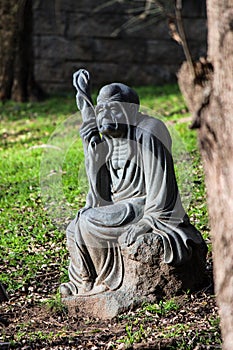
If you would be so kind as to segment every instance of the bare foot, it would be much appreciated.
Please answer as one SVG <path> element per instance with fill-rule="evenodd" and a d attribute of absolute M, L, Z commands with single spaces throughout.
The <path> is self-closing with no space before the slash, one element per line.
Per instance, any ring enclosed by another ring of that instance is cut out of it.
<path fill-rule="evenodd" d="M 78 297 L 95 295 L 106 291 L 109 289 L 104 285 L 100 284 L 101 285 L 94 285 L 94 288 L 93 286 L 93 282 L 91 281 L 84 281 L 83 283 L 83 287 L 78 289 L 78 290 L 72 282 L 69 282 L 61 284 L 60 288 L 60 292 L 63 298 L 70 296 L 76 296 Z"/>
<path fill-rule="evenodd" d="M 71 296 L 71 295 L 75 295 L 77 294 L 77 290 L 75 286 L 72 282 L 66 282 L 68 283 L 64 283 L 60 285 L 60 292 L 63 298 L 64 297 Z"/>
<path fill-rule="evenodd" d="M 93 286 L 93 281 L 92 281 L 88 279 L 89 280 L 83 280 L 82 283 L 82 287 L 78 289 L 78 294 L 83 294 L 81 295 L 88 293 L 92 290 Z"/>
<path fill-rule="evenodd" d="M 95 295 L 101 293 L 102 293 L 108 290 L 107 286 L 101 284 L 99 285 L 94 285 L 94 286 L 90 291 L 81 293 L 81 290 L 79 290 L 79 292 L 77 296 L 83 297 L 84 296 L 88 296 Z"/>

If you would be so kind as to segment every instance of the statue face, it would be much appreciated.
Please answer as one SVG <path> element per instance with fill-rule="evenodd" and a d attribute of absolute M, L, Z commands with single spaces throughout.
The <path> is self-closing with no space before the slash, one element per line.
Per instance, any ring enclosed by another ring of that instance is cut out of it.
<path fill-rule="evenodd" d="M 101 134 L 110 136 L 115 137 L 121 137 L 125 135 L 127 128 L 127 121 L 126 116 L 124 110 L 121 105 L 121 102 L 112 101 L 110 102 L 102 102 L 98 104 L 97 103 L 96 112 L 97 125 Z"/>

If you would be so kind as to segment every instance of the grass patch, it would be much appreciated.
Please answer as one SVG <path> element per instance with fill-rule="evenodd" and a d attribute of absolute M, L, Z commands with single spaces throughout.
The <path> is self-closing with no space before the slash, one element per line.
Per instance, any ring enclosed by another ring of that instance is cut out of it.
<path fill-rule="evenodd" d="M 0 191 L 0 205 L 1 211 L 0 224 L 3 229 L 0 240 L 1 251 L 0 255 L 1 263 L 1 282 L 7 285 L 9 294 L 19 289 L 27 291 L 31 288 L 32 290 L 40 288 L 41 274 L 45 273 L 45 280 L 47 274 L 52 273 L 52 267 L 56 266 L 55 273 L 67 265 L 67 254 L 64 239 L 64 232 L 59 230 L 55 222 L 48 216 L 41 197 L 40 178 L 40 171 L 41 159 L 44 149 L 39 147 L 47 143 L 50 135 L 56 127 L 60 123 L 76 109 L 70 96 L 61 98 L 52 98 L 42 103 L 17 103 L 9 102 L 0 105 L 1 128 L 0 133 L 1 140 L 0 147 L 0 174 L 1 178 Z M 44 293 L 48 292 L 48 288 L 44 286 Z M 60 261 L 55 264 L 54 260 Z"/>
<path fill-rule="evenodd" d="M 115 342 L 125 344 L 125 348 L 132 348 L 132 345 L 139 343 L 142 349 L 150 344 L 152 348 L 191 350 L 197 347 L 201 349 L 212 348 L 220 349 L 221 345 L 219 321 L 219 317 L 214 314 L 208 318 L 203 311 L 207 312 L 208 308 L 207 301 L 203 302 L 197 301 L 196 305 L 192 304 L 190 295 L 186 295 L 180 304 L 179 298 L 163 301 L 157 304 L 146 304 L 130 314 L 125 316 L 126 324 L 124 334 Z M 193 310 L 200 313 L 199 317 L 194 316 Z M 192 315 L 192 318 L 186 317 L 190 311 Z M 210 303 L 213 302 L 209 298 Z"/>

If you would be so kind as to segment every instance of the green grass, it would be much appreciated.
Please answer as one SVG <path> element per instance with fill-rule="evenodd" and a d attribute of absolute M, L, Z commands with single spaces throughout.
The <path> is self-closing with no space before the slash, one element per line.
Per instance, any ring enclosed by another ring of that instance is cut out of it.
<path fill-rule="evenodd" d="M 186 307 L 178 304 L 177 300 L 171 299 L 172 300 L 162 301 L 162 299 L 159 303 L 147 304 L 143 305 L 128 317 L 126 314 L 124 318 L 128 321 L 125 327 L 125 335 L 121 336 L 116 342 L 121 343 L 130 348 L 133 344 L 140 343 L 142 349 L 142 344 L 147 344 L 148 340 L 158 341 L 158 348 L 161 346 L 160 342 L 167 341 L 166 346 L 167 349 L 174 349 L 191 350 L 200 344 L 206 348 L 215 348 L 220 349 L 221 342 L 220 337 L 219 317 L 210 316 L 208 320 L 204 316 L 202 320 L 198 320 L 194 317 L 188 318 L 183 323 L 179 322 L 169 321 L 169 319 L 175 319 L 180 312 L 186 313 Z M 190 297 L 186 294 L 187 303 Z"/>
<path fill-rule="evenodd" d="M 52 132 L 65 118 L 75 111 L 75 107 L 70 96 L 50 99 L 42 103 L 32 103 L 18 104 L 10 102 L 0 105 L 1 128 L 0 133 L 1 140 L 0 147 L 0 179 L 0 206 L 1 210 L 0 223 L 2 229 L 0 241 L 1 250 L 0 254 L 1 270 L 0 281 L 6 284 L 10 293 L 17 289 L 28 288 L 35 282 L 41 271 L 54 262 L 54 258 L 57 257 L 59 269 L 67 265 L 67 259 L 64 241 L 64 232 L 58 229 L 51 217 L 47 215 L 41 195 L 40 178 L 41 159 L 44 151 L 40 146 L 46 144 Z"/>

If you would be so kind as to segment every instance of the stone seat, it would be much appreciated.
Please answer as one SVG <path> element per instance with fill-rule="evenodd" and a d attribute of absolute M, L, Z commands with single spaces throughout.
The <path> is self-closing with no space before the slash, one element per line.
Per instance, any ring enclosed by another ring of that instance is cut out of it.
<path fill-rule="evenodd" d="M 70 312 L 77 315 L 83 314 L 103 319 L 110 319 L 118 315 L 122 312 L 132 309 L 140 305 L 144 302 L 156 302 L 163 297 L 169 299 L 175 296 L 188 291 L 193 291 L 203 286 L 206 280 L 206 268 L 205 264 L 206 252 L 206 246 L 199 247 L 198 252 L 193 250 L 192 258 L 183 265 L 176 266 L 172 266 L 164 262 L 163 253 L 164 253 L 162 239 L 152 233 L 148 233 L 138 237 L 135 243 L 128 247 L 121 248 L 124 265 L 124 275 L 123 282 L 119 289 L 89 296 L 72 296 L 64 298 L 63 301 L 68 307 Z"/>

